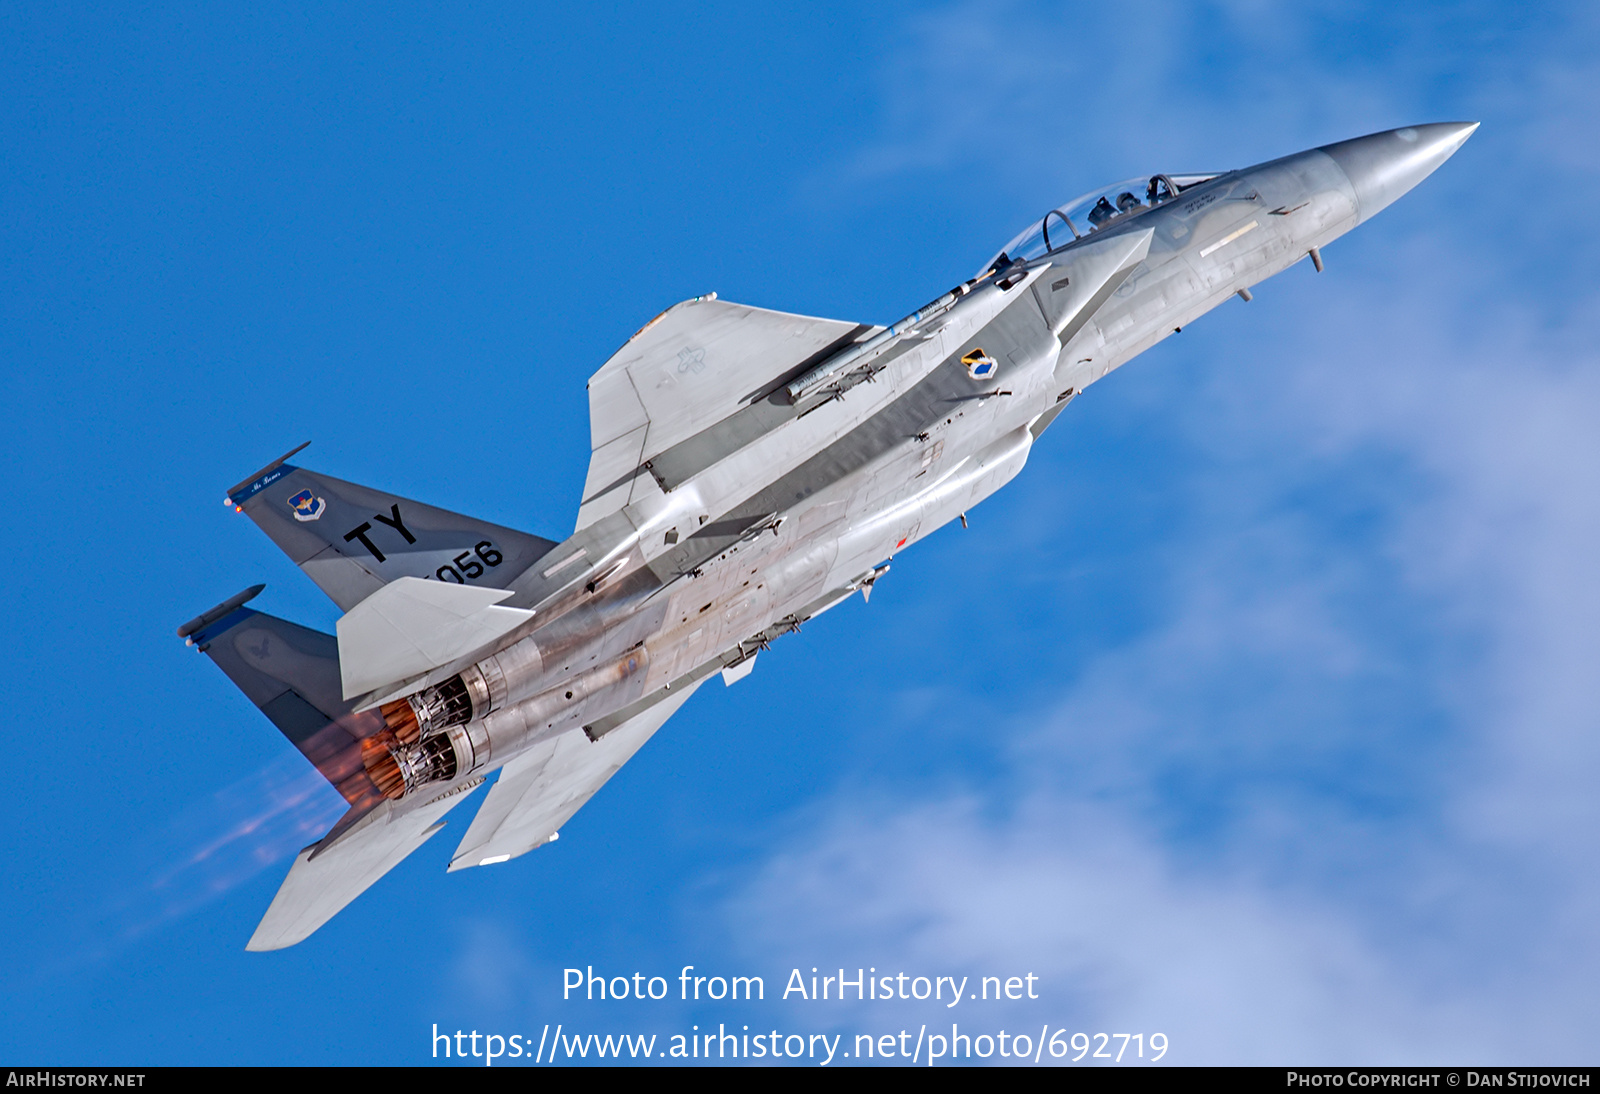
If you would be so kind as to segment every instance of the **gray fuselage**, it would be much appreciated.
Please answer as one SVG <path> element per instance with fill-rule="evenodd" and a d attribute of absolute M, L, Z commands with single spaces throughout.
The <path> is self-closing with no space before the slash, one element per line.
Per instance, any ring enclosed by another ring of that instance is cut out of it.
<path fill-rule="evenodd" d="M 1035 440 L 1079 392 L 1235 294 L 1313 254 L 1362 221 L 1426 176 L 1471 133 L 1459 126 L 1426 126 L 1360 138 L 1167 190 L 1160 202 L 1139 203 L 1051 251 L 992 269 L 930 319 L 895 327 L 861 383 L 839 384 L 812 403 L 717 449 L 714 433 L 657 461 L 685 471 L 653 470 L 625 507 L 586 525 L 514 584 L 510 606 L 536 608 L 534 620 L 507 638 L 500 652 L 466 671 L 478 693 L 470 735 L 476 760 L 458 778 L 498 767 L 533 742 L 582 727 L 595 740 L 629 716 L 721 670 L 731 674 L 772 639 L 872 584 L 892 556 L 974 507 L 1020 472 Z M 1103 298 L 1063 306 L 1091 267 L 1090 258 L 1138 235 L 1138 260 L 1104 282 Z"/>

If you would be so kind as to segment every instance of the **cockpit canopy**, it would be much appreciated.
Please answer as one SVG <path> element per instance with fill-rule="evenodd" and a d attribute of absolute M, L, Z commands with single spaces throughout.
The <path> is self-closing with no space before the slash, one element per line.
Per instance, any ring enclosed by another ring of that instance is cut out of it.
<path fill-rule="evenodd" d="M 1113 223 L 1168 202 L 1184 191 L 1218 176 L 1214 174 L 1157 175 L 1126 180 L 1097 190 L 1050 211 L 1019 234 L 985 267 L 986 271 L 1005 261 L 1030 260 L 1060 249 Z"/>

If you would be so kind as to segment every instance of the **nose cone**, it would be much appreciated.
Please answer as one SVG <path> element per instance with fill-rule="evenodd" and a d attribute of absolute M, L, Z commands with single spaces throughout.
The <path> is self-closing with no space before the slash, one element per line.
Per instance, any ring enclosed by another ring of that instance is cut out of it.
<path fill-rule="evenodd" d="M 1333 158 L 1348 178 L 1356 194 L 1360 219 L 1364 222 L 1402 196 L 1428 176 L 1453 154 L 1479 128 L 1476 122 L 1438 123 L 1392 130 L 1324 146 L 1320 150 Z"/>

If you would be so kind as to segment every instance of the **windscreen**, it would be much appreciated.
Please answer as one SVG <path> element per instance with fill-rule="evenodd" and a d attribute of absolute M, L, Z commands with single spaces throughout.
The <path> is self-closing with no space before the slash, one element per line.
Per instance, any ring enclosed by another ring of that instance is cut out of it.
<path fill-rule="evenodd" d="M 1160 174 L 1125 180 L 1093 191 L 1050 211 L 1041 219 L 1032 223 L 1009 242 L 985 268 L 986 272 L 1004 261 L 1029 261 L 1060 249 L 1104 229 L 1111 224 L 1168 202 L 1185 190 L 1214 178 L 1217 174 L 1166 175 Z"/>

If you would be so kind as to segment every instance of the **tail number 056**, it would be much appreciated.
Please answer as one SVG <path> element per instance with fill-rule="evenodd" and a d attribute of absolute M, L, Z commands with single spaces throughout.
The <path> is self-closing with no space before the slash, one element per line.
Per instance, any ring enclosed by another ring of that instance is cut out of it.
<path fill-rule="evenodd" d="M 486 566 L 492 568 L 501 564 L 503 557 L 490 541 L 481 541 L 470 551 L 463 551 L 453 559 L 451 563 L 439 567 L 435 574 L 438 580 L 462 584 L 483 575 Z"/>

